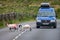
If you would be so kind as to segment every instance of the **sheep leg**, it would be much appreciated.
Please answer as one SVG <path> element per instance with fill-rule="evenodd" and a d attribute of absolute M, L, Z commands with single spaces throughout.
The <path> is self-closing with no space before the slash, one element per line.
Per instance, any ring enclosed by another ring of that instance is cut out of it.
<path fill-rule="evenodd" d="M 11 30 L 11 28 L 8 29 Z"/>
<path fill-rule="evenodd" d="M 30 32 L 32 29 L 33 28 L 30 28 Z"/>

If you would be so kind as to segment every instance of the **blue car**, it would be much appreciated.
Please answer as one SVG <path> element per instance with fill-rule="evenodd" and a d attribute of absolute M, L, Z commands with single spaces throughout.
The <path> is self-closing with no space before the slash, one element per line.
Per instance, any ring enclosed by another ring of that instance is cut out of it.
<path fill-rule="evenodd" d="M 49 3 L 42 3 L 40 8 L 39 9 L 36 20 L 36 28 L 40 28 L 42 26 L 46 26 L 56 28 L 56 22 L 57 24 L 56 19 L 56 14 L 54 8 L 50 7 Z"/>

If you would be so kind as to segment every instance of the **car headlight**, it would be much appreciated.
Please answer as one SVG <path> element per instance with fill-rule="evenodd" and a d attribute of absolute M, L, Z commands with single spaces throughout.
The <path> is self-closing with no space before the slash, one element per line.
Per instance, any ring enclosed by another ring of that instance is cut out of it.
<path fill-rule="evenodd" d="M 37 22 L 41 22 L 41 20 L 37 20 Z"/>
<path fill-rule="evenodd" d="M 51 22 L 55 22 L 55 20 L 51 20 Z"/>

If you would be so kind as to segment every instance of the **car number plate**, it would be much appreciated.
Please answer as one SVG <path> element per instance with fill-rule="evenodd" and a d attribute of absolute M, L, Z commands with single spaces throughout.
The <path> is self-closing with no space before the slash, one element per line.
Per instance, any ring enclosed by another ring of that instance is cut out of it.
<path fill-rule="evenodd" d="M 43 25 L 48 25 L 50 23 L 43 23 Z"/>

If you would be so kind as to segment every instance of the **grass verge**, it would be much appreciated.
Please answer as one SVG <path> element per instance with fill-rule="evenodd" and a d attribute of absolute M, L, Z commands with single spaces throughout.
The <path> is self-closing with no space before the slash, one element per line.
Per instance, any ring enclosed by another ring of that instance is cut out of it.
<path fill-rule="evenodd" d="M 11 20 L 8 22 L 13 23 L 17 23 L 18 24 L 24 22 L 30 21 L 34 21 L 34 19 L 30 19 L 26 20 L 27 19 L 23 20 L 19 20 L 17 19 L 15 20 Z M 6 22 L 5 21 L 1 21 L 0 24 L 0 29 L 7 27 L 6 24 Z"/>

